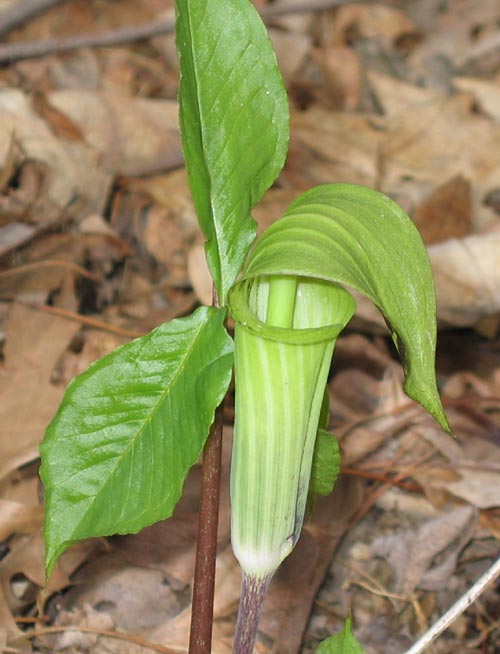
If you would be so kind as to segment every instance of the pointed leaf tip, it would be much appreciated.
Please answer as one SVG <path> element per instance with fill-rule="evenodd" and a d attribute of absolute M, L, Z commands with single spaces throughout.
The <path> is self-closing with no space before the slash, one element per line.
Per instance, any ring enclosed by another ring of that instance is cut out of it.
<path fill-rule="evenodd" d="M 352 628 L 351 619 L 347 617 L 343 630 L 321 642 L 315 654 L 363 654 L 364 650 L 361 645 L 352 633 Z"/>
<path fill-rule="evenodd" d="M 391 330 L 393 339 L 402 359 L 405 371 L 405 389 L 409 396 L 418 402 L 449 432 L 449 427 L 438 393 L 435 373 L 436 323 L 436 310 L 434 286 L 430 264 L 424 244 L 413 222 L 399 206 L 384 194 L 365 187 L 348 184 L 331 184 L 317 187 L 305 193 L 292 203 L 282 218 L 269 227 L 259 239 L 252 250 L 244 272 L 244 278 L 274 275 L 293 275 L 323 279 L 356 289 L 373 301 L 384 316 Z"/>
<path fill-rule="evenodd" d="M 214 412 L 226 393 L 232 374 L 233 344 L 224 327 L 225 310 L 201 307 L 190 316 L 162 325 L 150 333 L 123 346 L 95 363 L 69 385 L 58 412 L 48 428 L 40 449 L 42 461 L 40 474 L 45 487 L 46 513 L 44 528 L 47 575 L 51 572 L 58 558 L 69 545 L 84 538 L 136 532 L 148 525 L 170 516 L 181 494 L 186 475 L 199 456 L 214 418 Z"/>

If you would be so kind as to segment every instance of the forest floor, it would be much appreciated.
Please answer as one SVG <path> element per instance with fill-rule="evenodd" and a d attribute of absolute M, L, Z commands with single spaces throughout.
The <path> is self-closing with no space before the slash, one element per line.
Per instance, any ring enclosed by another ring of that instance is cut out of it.
<path fill-rule="evenodd" d="M 414 219 L 428 248 L 436 282 L 439 326 L 437 367 L 440 389 L 455 437 L 448 436 L 402 392 L 402 372 L 381 317 L 367 301 L 358 300 L 358 313 L 338 343 L 330 382 L 331 428 L 341 438 L 343 474 L 332 497 L 319 500 L 296 549 L 273 580 L 256 646 L 258 654 L 312 654 L 320 640 L 339 630 L 347 613 L 352 615 L 355 633 L 369 654 L 401 654 L 499 558 L 500 542 L 500 5 L 497 0 L 396 0 L 364 3 L 276 0 L 256 3 L 264 12 L 279 4 L 289 8 L 266 20 L 289 92 L 292 115 L 290 153 L 283 173 L 255 211 L 260 231 L 280 216 L 292 199 L 312 185 L 342 181 L 373 186 L 395 199 Z M 0 527 L 0 652 L 135 654 L 187 652 L 197 515 L 199 468 L 194 468 L 174 517 L 138 534 L 85 542 L 70 548 L 45 589 L 42 540 L 43 494 L 38 476 L 38 446 L 70 380 L 94 361 L 130 339 L 211 300 L 211 284 L 204 261 L 203 244 L 183 168 L 177 120 L 177 63 L 173 34 L 164 27 L 173 19 L 172 0 L 54 0 L 51 8 L 7 22 L 8 13 L 35 2 L 0 0 Z M 241 576 L 229 545 L 228 469 L 233 411 L 230 398 L 225 405 L 226 432 L 215 611 L 213 654 L 230 654 Z M 496 582 L 426 651 L 430 654 L 500 654 L 500 583 Z M 134 40 L 143 24 L 150 30 Z M 100 47 L 103 32 L 110 44 Z"/>

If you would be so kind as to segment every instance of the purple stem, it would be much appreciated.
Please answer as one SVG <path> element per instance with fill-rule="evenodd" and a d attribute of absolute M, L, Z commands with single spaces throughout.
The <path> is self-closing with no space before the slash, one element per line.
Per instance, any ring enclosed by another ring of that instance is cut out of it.
<path fill-rule="evenodd" d="M 233 654 L 252 654 L 254 643 L 256 638 L 258 625 L 267 591 L 273 574 L 271 574 L 263 578 L 257 578 L 244 573 L 236 628 L 233 646 Z"/>

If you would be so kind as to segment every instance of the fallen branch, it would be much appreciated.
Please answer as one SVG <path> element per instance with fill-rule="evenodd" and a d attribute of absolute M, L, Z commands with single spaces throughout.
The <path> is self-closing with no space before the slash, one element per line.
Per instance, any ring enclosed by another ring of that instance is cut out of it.
<path fill-rule="evenodd" d="M 17 27 L 33 17 L 52 7 L 67 1 L 68 0 L 22 0 L 0 12 L 0 36 L 4 35 L 14 28 Z"/>
<path fill-rule="evenodd" d="M 488 585 L 500 576 L 500 557 L 475 584 L 425 633 L 405 654 L 422 654 L 431 643 L 435 640 L 481 595 Z"/>
<path fill-rule="evenodd" d="M 149 22 L 142 25 L 106 31 L 96 34 L 87 34 L 64 38 L 57 38 L 35 41 L 9 43 L 0 45 L 0 63 L 6 63 L 23 59 L 40 57 L 46 55 L 67 52 L 82 48 L 97 47 L 108 47 L 145 40 L 157 36 L 173 33 L 175 26 L 175 21 L 173 17 L 166 20 Z M 264 20 L 287 15 L 323 11 L 347 4 L 354 4 L 362 0 L 312 0 L 306 4 L 301 0 L 284 0 L 276 4 L 266 5 L 258 9 Z M 53 4 L 57 0 L 51 0 Z M 44 0 L 47 4 L 49 0 Z"/>

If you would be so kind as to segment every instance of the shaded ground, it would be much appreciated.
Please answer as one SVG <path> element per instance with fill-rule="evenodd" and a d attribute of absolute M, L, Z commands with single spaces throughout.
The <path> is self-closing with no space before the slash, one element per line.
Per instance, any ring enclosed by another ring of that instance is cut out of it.
<path fill-rule="evenodd" d="M 274 580 L 257 646 L 259 653 L 314 652 L 317 642 L 339 628 L 346 613 L 352 611 L 356 632 L 369 654 L 401 653 L 481 575 L 498 555 L 500 532 L 500 219 L 500 7 L 497 0 L 419 0 L 415 2 L 351 3 L 322 12 L 290 13 L 267 21 L 291 97 L 292 141 L 285 171 L 254 213 L 262 229 L 273 221 L 301 191 L 320 182 L 347 181 L 377 187 L 398 201 L 415 220 L 427 244 L 436 279 L 440 325 L 438 372 L 443 398 L 456 438 L 448 437 L 401 393 L 401 371 L 375 310 L 360 298 L 358 314 L 338 346 L 331 383 L 331 426 L 342 439 L 344 476 L 333 497 L 319 503 L 298 547 Z M 157 35 L 131 45 L 81 49 L 6 63 L 0 69 L 0 321 L 3 361 L 0 371 L 0 644 L 6 651 L 121 652 L 187 651 L 199 470 L 194 469 L 175 519 L 133 536 L 83 543 L 65 554 L 47 592 L 43 591 L 42 503 L 37 471 L 39 443 L 70 379 L 116 346 L 211 299 L 202 243 L 183 170 L 177 126 L 177 66 L 172 35 Z M 8 32 L 0 48 L 41 39 L 97 33 L 172 18 L 171 5 L 163 0 L 69 0 Z M 232 408 L 229 400 L 225 409 L 227 430 L 213 654 L 229 653 L 239 593 L 239 573 L 230 550 L 227 482 Z M 433 653 L 500 653 L 500 587 L 497 582 L 434 644 Z M 0 11 L 16 3 L 2 0 Z"/>

